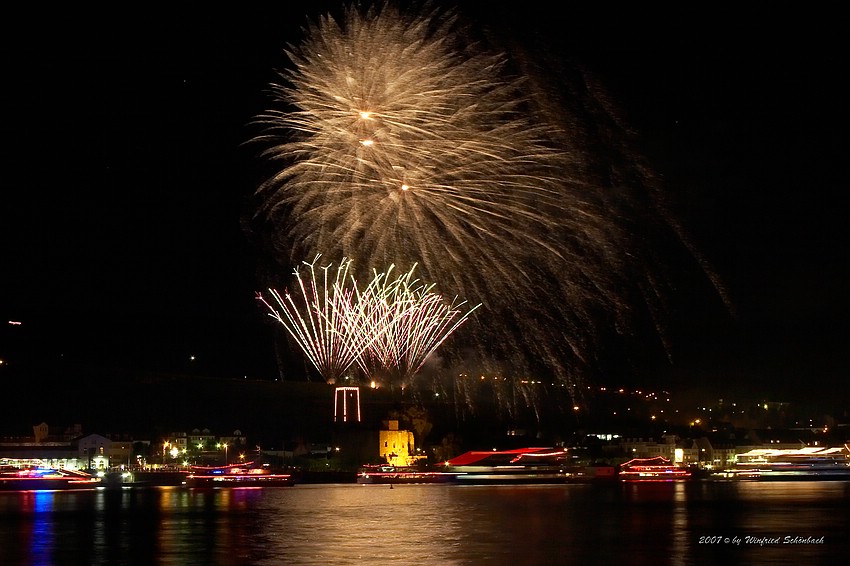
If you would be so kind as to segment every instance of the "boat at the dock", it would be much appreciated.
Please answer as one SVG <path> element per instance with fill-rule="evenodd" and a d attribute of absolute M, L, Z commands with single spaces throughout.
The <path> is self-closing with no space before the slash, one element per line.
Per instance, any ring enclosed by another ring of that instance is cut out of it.
<path fill-rule="evenodd" d="M 252 462 L 245 464 L 213 467 L 195 466 L 190 467 L 189 472 L 186 477 L 186 486 L 190 488 L 199 488 L 206 487 L 213 488 L 236 487 L 277 487 L 294 485 L 294 479 L 291 474 L 278 472 L 263 466 L 254 467 Z"/>
<path fill-rule="evenodd" d="M 683 480 L 691 478 L 691 471 L 684 467 L 673 463 L 669 460 L 661 456 L 651 458 L 635 458 L 624 463 L 620 467 L 618 475 L 619 479 L 626 481 L 664 481 Z"/>
<path fill-rule="evenodd" d="M 36 467 L 21 467 L 5 466 L 0 469 L 0 489 L 5 491 L 56 490 L 94 489 L 100 485 L 100 478 L 81 471 Z"/>
<path fill-rule="evenodd" d="M 383 465 L 367 465 L 360 468 L 356 481 L 360 484 L 412 484 L 435 483 L 447 483 L 455 481 L 457 475 L 441 471 L 425 470 L 414 467 Z"/>

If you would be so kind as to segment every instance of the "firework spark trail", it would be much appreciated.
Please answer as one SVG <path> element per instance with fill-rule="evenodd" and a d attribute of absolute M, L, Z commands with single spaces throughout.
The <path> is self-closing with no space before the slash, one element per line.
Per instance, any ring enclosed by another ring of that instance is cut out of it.
<path fill-rule="evenodd" d="M 394 265 L 383 273 L 374 272 L 373 280 L 361 291 L 355 279 L 348 275 L 352 260 L 343 260 L 338 267 L 333 282 L 329 278 L 330 265 L 322 267 L 323 276 L 320 281 L 316 276 L 317 256 L 312 263 L 304 262 L 310 273 L 307 286 L 300 270 L 294 272 L 301 299 L 297 304 L 288 291 L 283 298 L 274 288 L 269 290 L 278 310 L 259 293 L 257 297 L 270 311 L 269 315 L 282 324 L 323 378 L 330 383 L 335 382 L 356 362 L 369 377 L 377 372 L 390 375 L 390 385 L 403 388 L 409 384 L 430 355 L 462 324 L 476 307 L 471 308 L 464 313 L 461 308 L 466 302 L 446 304 L 443 297 L 433 291 L 433 285 L 426 285 L 413 278 L 414 267 L 398 277 L 393 277 Z"/>
<path fill-rule="evenodd" d="M 380 328 L 371 325 L 371 333 L 375 338 L 359 361 L 362 368 L 367 375 L 386 373 L 390 374 L 391 385 L 408 386 L 427 360 L 442 343 L 462 325 L 479 305 L 463 310 L 466 301 L 446 303 L 443 297 L 433 291 L 433 285 L 426 285 L 413 277 L 416 264 L 409 271 L 395 278 L 390 277 L 394 266 L 390 266 L 386 273 L 376 273 L 369 287 L 369 298 L 363 302 L 379 314 L 365 317 L 370 321 L 381 320 Z"/>
<path fill-rule="evenodd" d="M 481 363 L 522 372 L 545 370 L 572 391 L 583 373 L 597 362 L 600 344 L 611 335 L 627 335 L 636 316 L 647 316 L 655 321 L 664 299 L 653 271 L 656 256 L 639 221 L 652 215 L 652 195 L 627 195 L 633 181 L 637 192 L 648 178 L 615 139 L 617 124 L 596 124 L 608 109 L 588 87 L 582 100 L 553 120 L 558 111 L 543 107 L 531 78 L 511 72 L 514 62 L 502 53 L 491 53 L 471 39 L 455 13 L 436 11 L 420 16 L 403 13 L 387 3 L 363 11 L 349 7 L 338 22 L 328 15 L 307 26 L 302 44 L 288 48 L 291 65 L 272 88 L 276 106 L 256 120 L 265 130 L 255 140 L 264 146 L 263 156 L 280 168 L 259 189 L 258 221 L 276 230 L 277 245 L 293 260 L 321 252 L 356 258 L 361 269 L 396 263 L 418 264 L 421 276 L 441 289 L 484 304 L 475 317 L 487 319 L 469 339 Z M 594 156 L 594 148 L 611 145 L 618 162 L 610 165 Z"/>
<path fill-rule="evenodd" d="M 356 285 L 349 277 L 350 259 L 340 262 L 333 282 L 329 278 L 330 265 L 322 267 L 322 284 L 317 281 L 316 266 L 319 256 L 311 263 L 303 262 L 309 269 L 309 289 L 305 284 L 300 270 L 296 269 L 294 274 L 297 281 L 301 301 L 297 303 L 289 291 L 283 297 L 274 289 L 268 290 L 280 310 L 271 305 L 260 293 L 256 297 L 268 308 L 270 316 L 282 324 L 323 378 L 333 384 L 356 360 L 369 345 L 370 336 L 364 335 L 358 325 L 353 322 L 350 315 L 357 301 Z"/>

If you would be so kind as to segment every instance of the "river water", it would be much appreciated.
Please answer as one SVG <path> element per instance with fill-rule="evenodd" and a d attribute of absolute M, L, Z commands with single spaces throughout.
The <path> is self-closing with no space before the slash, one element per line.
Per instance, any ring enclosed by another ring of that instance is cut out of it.
<path fill-rule="evenodd" d="M 248 489 L 125 488 L 83 491 L 0 492 L 0 565 L 75 565 L 213 566 L 278 565 L 459 565 L 654 564 L 844 564 L 850 554 L 850 482 L 664 482 L 522 486 L 389 485 L 340 484 Z"/>

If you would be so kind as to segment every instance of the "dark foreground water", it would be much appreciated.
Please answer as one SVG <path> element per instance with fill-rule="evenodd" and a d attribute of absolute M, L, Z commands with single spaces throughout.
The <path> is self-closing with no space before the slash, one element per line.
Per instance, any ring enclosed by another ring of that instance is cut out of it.
<path fill-rule="evenodd" d="M 850 553 L 850 482 L 779 482 L 695 483 L 620 483 L 608 485 L 503 486 L 397 485 L 306 485 L 284 488 L 198 490 L 175 488 L 99 490 L 80 492 L 0 492 L 0 565 L 172 565 L 176 566 L 315 565 L 438 565 L 669 564 L 846 564 Z"/>

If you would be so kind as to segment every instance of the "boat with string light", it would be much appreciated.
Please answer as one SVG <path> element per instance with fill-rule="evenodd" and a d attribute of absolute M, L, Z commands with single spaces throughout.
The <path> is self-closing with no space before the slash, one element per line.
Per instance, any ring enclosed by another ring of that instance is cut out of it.
<path fill-rule="evenodd" d="M 362 466 L 358 471 L 356 482 L 360 484 L 417 484 L 450 483 L 456 479 L 455 474 L 434 470 L 423 469 L 413 466 L 396 466 L 384 464 Z"/>
<path fill-rule="evenodd" d="M 691 478 L 691 470 L 673 463 L 669 460 L 661 456 L 650 458 L 634 458 L 620 465 L 618 476 L 620 480 L 627 481 L 665 481 L 686 480 Z"/>
<path fill-rule="evenodd" d="M 4 466 L 0 470 L 0 490 L 5 491 L 61 490 L 94 489 L 100 485 L 100 478 L 82 471 L 29 466 L 22 467 Z"/>
<path fill-rule="evenodd" d="M 256 466 L 251 462 L 245 464 L 222 466 L 191 466 L 185 480 L 186 487 L 193 488 L 270 487 L 281 487 L 294 485 L 294 479 L 291 474 L 274 471 L 266 466 Z"/>

